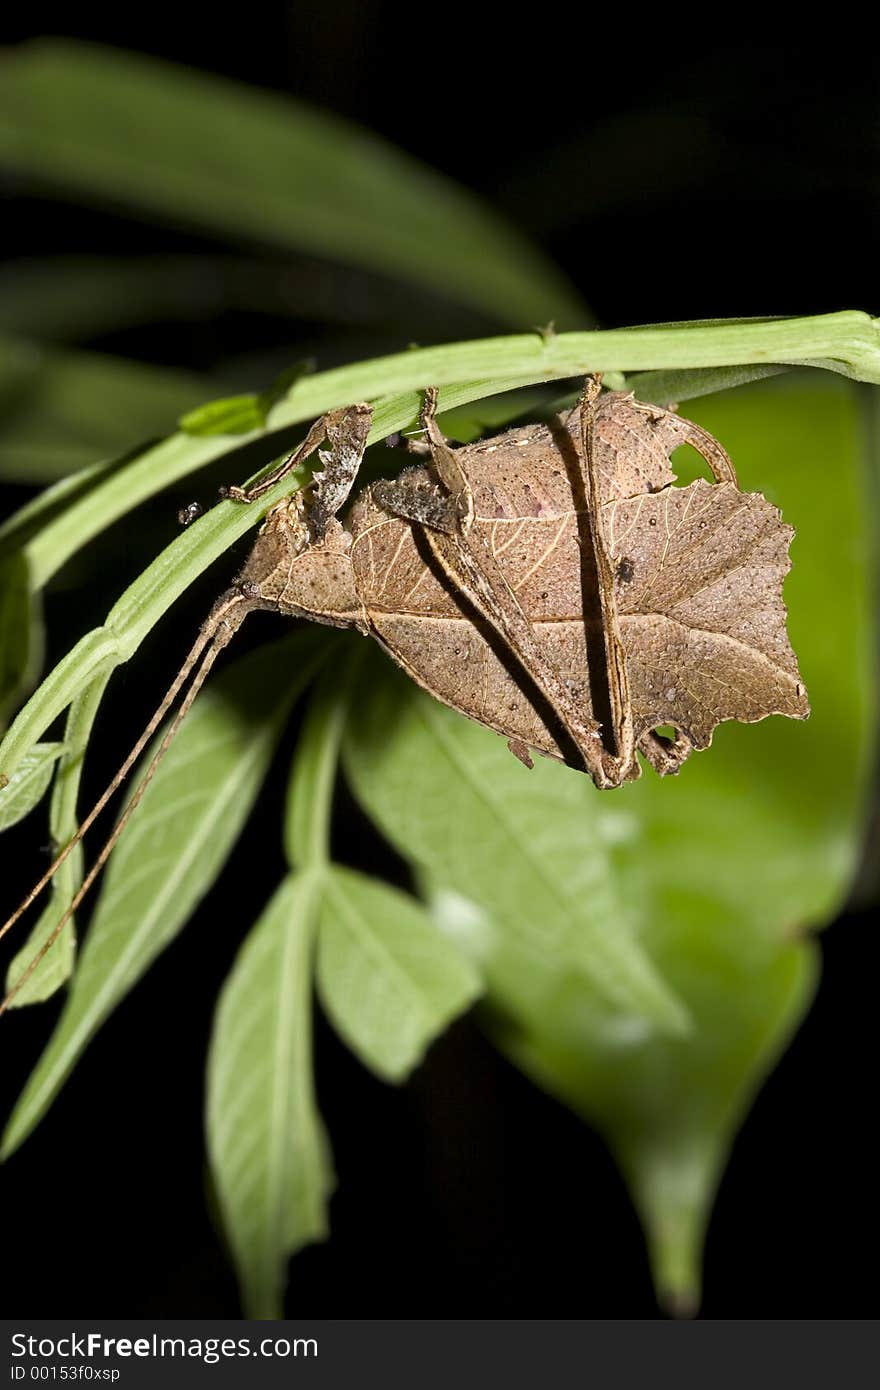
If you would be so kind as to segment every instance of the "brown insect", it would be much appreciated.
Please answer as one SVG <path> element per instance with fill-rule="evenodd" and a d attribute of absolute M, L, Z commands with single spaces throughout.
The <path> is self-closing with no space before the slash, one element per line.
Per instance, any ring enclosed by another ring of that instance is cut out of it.
<path fill-rule="evenodd" d="M 422 418 L 426 463 L 364 488 L 342 524 L 338 518 L 358 475 L 372 418 L 367 403 L 333 411 L 316 422 L 297 451 L 252 489 L 228 488 L 225 495 L 249 504 L 317 450 L 321 465 L 309 485 L 270 510 L 240 577 L 217 602 L 162 704 L 104 795 L 5 929 L 34 899 L 118 787 L 192 674 L 191 685 L 139 788 L 67 912 L 17 987 L 29 977 L 99 872 L 212 665 L 248 613 L 260 608 L 358 631 L 373 638 L 430 694 L 507 737 L 512 752 L 531 767 L 530 749 L 588 772 L 598 788 L 609 789 L 640 776 L 639 751 L 661 775 L 676 773 L 693 750 L 708 747 L 716 724 L 730 718 L 752 723 L 774 712 L 805 719 L 810 709 L 786 631 L 781 590 L 793 531 L 761 495 L 740 492 L 732 463 L 719 443 L 700 426 L 620 392 L 600 395 L 598 379 L 589 377 L 581 401 L 568 417 L 527 426 L 460 448 L 451 448 L 435 421 L 437 390 L 427 390 Z M 676 488 L 668 457 L 684 442 L 699 450 L 715 479 Z"/>

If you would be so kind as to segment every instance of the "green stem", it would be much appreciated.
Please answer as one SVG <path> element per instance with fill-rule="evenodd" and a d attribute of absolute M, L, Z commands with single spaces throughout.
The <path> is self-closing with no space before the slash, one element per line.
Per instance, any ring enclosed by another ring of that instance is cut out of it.
<path fill-rule="evenodd" d="M 297 408 L 309 407 L 306 418 L 329 407 L 318 403 L 331 394 L 334 406 L 370 397 L 375 390 L 377 368 L 381 370 L 381 391 L 396 392 L 465 380 L 502 376 L 540 381 L 579 375 L 592 371 L 632 371 L 767 363 L 823 366 L 860 380 L 880 383 L 880 320 L 858 310 L 823 315 L 762 321 L 723 321 L 547 335 L 531 333 L 409 351 L 370 362 L 343 367 L 301 379 L 292 392 Z M 273 426 L 287 422 L 293 404 L 289 398 L 278 405 L 270 416 Z"/>
<path fill-rule="evenodd" d="M 336 662 L 327 669 L 316 684 L 298 741 L 289 787 L 284 832 L 285 847 L 291 867 L 303 869 L 324 867 L 330 859 L 330 830 L 333 795 L 342 737 L 352 692 L 354 678 L 362 653 L 357 650 L 352 658 L 343 663 Z"/>
<path fill-rule="evenodd" d="M 102 697 L 113 668 L 108 667 L 100 671 L 71 704 L 65 729 L 66 749 L 57 767 L 50 808 L 50 831 L 54 844 L 60 848 L 73 837 L 78 825 L 77 804 L 85 753 Z M 83 868 L 83 847 L 79 844 L 61 865 L 52 881 L 50 902 L 10 965 L 6 987 L 11 989 L 27 968 L 69 905 L 82 880 Z M 43 1001 L 64 984 L 73 970 L 75 947 L 75 926 L 71 919 L 53 950 L 47 954 L 14 1000 L 15 1007 Z"/>
<path fill-rule="evenodd" d="M 582 375 L 588 372 L 667 370 L 762 364 L 820 366 L 863 380 L 880 384 L 880 321 L 858 310 L 811 317 L 749 322 L 729 321 L 562 334 L 545 338 L 536 332 L 409 351 L 300 378 L 270 413 L 265 432 L 201 437 L 177 433 L 117 471 L 32 540 L 28 550 L 35 587 L 41 587 L 75 550 L 125 513 L 166 486 L 247 443 L 271 436 L 338 406 L 378 398 L 370 443 L 412 423 L 418 416 L 421 389 L 428 384 L 444 385 L 443 409 L 514 387 Z"/>

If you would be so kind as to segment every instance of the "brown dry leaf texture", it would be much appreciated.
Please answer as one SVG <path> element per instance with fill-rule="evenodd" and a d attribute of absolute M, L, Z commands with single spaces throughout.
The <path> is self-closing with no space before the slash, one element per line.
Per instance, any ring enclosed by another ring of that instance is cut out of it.
<path fill-rule="evenodd" d="M 743 494 L 731 483 L 712 484 L 699 480 L 687 486 L 612 504 L 610 525 L 621 633 L 627 655 L 635 735 L 666 723 L 683 732 L 697 749 L 708 747 L 717 724 L 729 718 L 751 723 L 774 713 L 804 719 L 810 710 L 787 634 L 781 583 L 790 566 L 788 550 L 793 531 L 761 494 Z"/>
<path fill-rule="evenodd" d="M 761 494 L 740 493 L 730 461 L 717 441 L 695 424 L 620 393 L 606 393 L 596 404 L 591 436 L 603 503 L 604 530 L 615 575 L 615 598 L 626 659 L 636 739 L 657 726 L 673 725 L 697 748 L 706 748 L 721 720 L 754 721 L 775 713 L 805 719 L 810 709 L 787 634 L 782 589 L 793 531 Z M 602 719 L 605 651 L 584 489 L 579 409 L 563 420 L 522 427 L 457 450 L 475 494 L 475 528 L 482 529 L 513 592 L 584 713 Z M 441 700 L 514 740 L 552 757 L 568 758 L 554 717 L 486 625 L 432 560 L 416 525 L 389 516 L 366 490 L 351 512 L 352 559 L 357 587 L 375 635 L 416 681 Z M 670 452 L 686 441 L 702 452 L 718 481 L 675 487 Z"/>

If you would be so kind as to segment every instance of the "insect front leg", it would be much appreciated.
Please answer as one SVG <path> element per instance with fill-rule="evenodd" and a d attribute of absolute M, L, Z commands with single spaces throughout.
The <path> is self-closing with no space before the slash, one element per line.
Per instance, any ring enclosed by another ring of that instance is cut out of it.
<path fill-rule="evenodd" d="M 236 586 L 254 606 L 331 625 L 368 631 L 362 605 L 358 599 L 350 560 L 350 537 L 335 516 L 347 500 L 358 473 L 366 445 L 372 414 L 369 405 L 356 405 L 324 416 L 309 433 L 299 456 L 303 458 L 306 444 L 326 438 L 330 448 L 317 451 L 323 468 L 315 473 L 309 488 L 282 499 L 268 513 Z"/>
<path fill-rule="evenodd" d="M 265 477 L 249 488 L 230 486 L 221 489 L 222 496 L 245 503 L 256 501 L 317 450 L 324 469 L 314 475 L 312 486 L 313 533 L 317 539 L 325 532 L 328 519 L 336 514 L 348 498 L 362 461 L 372 420 L 372 407 L 366 403 L 361 403 L 329 412 L 314 423 L 299 447 Z M 325 439 L 331 447 L 326 452 L 317 448 Z"/>

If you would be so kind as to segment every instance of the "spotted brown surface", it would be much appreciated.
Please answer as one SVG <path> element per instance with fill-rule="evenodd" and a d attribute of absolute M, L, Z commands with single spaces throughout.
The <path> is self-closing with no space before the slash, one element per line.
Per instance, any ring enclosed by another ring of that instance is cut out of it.
<path fill-rule="evenodd" d="M 594 407 L 592 438 L 620 632 L 625 653 L 634 736 L 647 753 L 649 730 L 671 724 L 681 735 L 682 754 L 709 745 L 715 725 L 728 718 L 751 722 L 775 713 L 803 719 L 810 709 L 786 631 L 782 591 L 792 530 L 761 494 L 740 492 L 731 463 L 718 442 L 690 421 L 610 392 Z M 333 521 L 321 542 L 302 549 L 288 506 L 263 532 L 259 588 L 267 607 L 369 632 L 418 683 L 444 702 L 502 734 L 543 754 L 573 761 L 553 710 L 471 599 L 454 571 L 448 539 L 425 525 L 391 514 L 373 486 L 364 490 L 348 512 L 346 528 Z M 586 717 L 602 720 L 603 633 L 584 477 L 580 406 L 563 419 L 525 426 L 456 450 L 474 495 L 473 535 L 485 542 L 545 652 Z M 683 442 L 693 443 L 709 461 L 716 480 L 676 487 L 668 456 Z M 437 495 L 436 479 L 429 465 L 405 473 L 408 485 Z M 266 571 L 270 545 L 278 552 Z"/>

